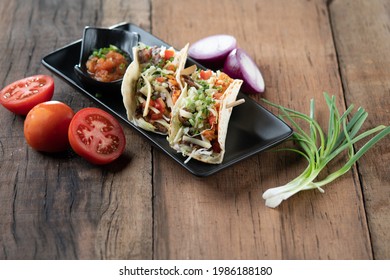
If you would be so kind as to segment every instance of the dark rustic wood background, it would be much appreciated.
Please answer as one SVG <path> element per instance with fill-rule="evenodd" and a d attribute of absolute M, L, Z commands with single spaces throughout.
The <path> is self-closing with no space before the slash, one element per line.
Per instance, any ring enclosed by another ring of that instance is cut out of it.
<path fill-rule="evenodd" d="M 70 151 L 59 155 L 48 155 L 36 152 L 26 145 L 23 134 L 23 119 L 0 107 L 0 259 L 390 259 L 390 206 L 389 137 L 370 150 L 351 171 L 327 187 L 324 194 L 314 191 L 303 192 L 291 198 L 276 209 L 267 209 L 261 196 L 266 189 L 287 183 L 301 172 L 307 163 L 292 153 L 260 153 L 208 178 L 194 177 L 161 152 L 153 147 L 131 128 L 123 124 L 128 144 L 122 158 L 107 166 L 93 166 Z M 11 0 L 0 3 L 0 66 L 0 87 L 24 77 L 39 73 L 54 75 L 56 85 L 54 99 L 65 102 L 76 111 L 84 107 L 98 106 L 40 64 L 43 56 L 80 38 L 85 25 L 106 27 L 122 22 L 132 22 L 178 48 L 211 34 L 228 33 L 236 37 L 239 45 L 251 55 L 263 73 L 266 85 L 264 97 L 272 101 L 307 113 L 310 99 L 315 98 L 321 122 L 326 123 L 326 106 L 322 96 L 323 90 L 336 95 L 339 107 L 344 108 L 352 103 L 365 108 L 369 113 L 365 129 L 381 124 L 389 125 L 390 93 L 390 4 L 388 0 L 300 0 L 182 1 L 164 0 L 120 1 L 37 0 L 31 1 Z M 251 96 L 255 101 L 260 102 L 260 96 Z"/>

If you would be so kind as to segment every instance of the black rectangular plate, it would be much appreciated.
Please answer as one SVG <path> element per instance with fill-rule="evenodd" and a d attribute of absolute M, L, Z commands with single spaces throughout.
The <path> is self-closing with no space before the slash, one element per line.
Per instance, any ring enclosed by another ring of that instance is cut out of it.
<path fill-rule="evenodd" d="M 81 45 L 81 39 L 51 53 L 42 58 L 43 65 L 53 72 L 61 77 L 81 92 L 122 120 L 150 141 L 154 146 L 159 148 L 183 167 L 196 176 L 209 176 L 240 161 L 278 144 L 291 136 L 292 130 L 289 126 L 270 112 L 253 100 L 244 94 L 240 92 L 237 99 L 244 98 L 246 102 L 234 108 L 229 125 L 228 134 L 226 140 L 226 150 L 223 162 L 217 165 L 204 163 L 194 160 L 184 163 L 186 158 L 171 148 L 168 143 L 165 136 L 159 135 L 145 131 L 137 127 L 128 121 L 120 92 L 113 92 L 108 94 L 102 93 L 100 98 L 96 97 L 99 89 L 84 86 L 78 79 L 75 74 L 73 68 L 79 62 Z M 139 41 L 149 45 L 170 45 L 137 26 L 130 23 L 122 23 L 111 27 L 123 29 L 133 32 L 137 32 L 140 36 Z M 187 65 L 196 64 L 201 67 L 203 67 L 188 57 Z"/>

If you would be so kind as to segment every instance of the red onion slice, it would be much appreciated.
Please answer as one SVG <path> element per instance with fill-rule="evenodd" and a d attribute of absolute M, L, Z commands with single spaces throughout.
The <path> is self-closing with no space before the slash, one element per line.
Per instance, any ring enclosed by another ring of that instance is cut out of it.
<path fill-rule="evenodd" d="M 189 48 L 188 55 L 195 60 L 201 64 L 213 70 L 221 69 L 227 56 L 232 50 L 236 48 L 237 44 L 236 38 L 230 35 L 220 34 L 206 37 L 192 44 Z"/>
<path fill-rule="evenodd" d="M 264 80 L 260 71 L 257 65 L 245 51 L 240 48 L 238 48 L 231 51 L 228 55 L 224 64 L 223 71 L 232 78 L 237 79 L 241 79 L 244 81 L 242 86 L 241 91 L 249 94 L 260 93 L 264 92 L 265 88 Z"/>

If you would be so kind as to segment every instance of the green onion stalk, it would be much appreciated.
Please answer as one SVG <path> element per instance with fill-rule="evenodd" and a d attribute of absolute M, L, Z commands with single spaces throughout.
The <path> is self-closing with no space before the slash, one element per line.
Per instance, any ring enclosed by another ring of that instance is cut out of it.
<path fill-rule="evenodd" d="M 280 113 L 279 117 L 290 124 L 294 131 L 291 139 L 297 143 L 300 149 L 294 148 L 289 148 L 279 149 L 295 152 L 303 156 L 308 162 L 307 168 L 297 177 L 285 185 L 266 190 L 263 194 L 266 206 L 273 208 L 279 206 L 282 201 L 303 190 L 316 189 L 324 193 L 323 187 L 349 171 L 361 156 L 371 148 L 375 144 L 390 133 L 390 127 L 381 125 L 366 131 L 359 134 L 361 127 L 369 114 L 362 108 L 358 108 L 356 112 L 352 113 L 354 105 L 350 105 L 345 112 L 341 115 L 336 106 L 335 97 L 324 93 L 324 95 L 329 111 L 329 118 L 328 129 L 326 134 L 314 117 L 315 109 L 315 104 L 313 98 L 310 103 L 310 116 L 299 112 L 273 103 L 265 99 L 262 100 L 269 105 L 278 109 Z M 320 173 L 327 165 L 344 151 L 347 151 L 347 160 L 341 168 L 330 174 L 325 178 L 315 182 Z M 357 151 L 355 151 L 353 144 L 369 137 L 372 137 Z M 309 124 L 309 131 L 305 131 L 298 123 L 301 119 Z"/>

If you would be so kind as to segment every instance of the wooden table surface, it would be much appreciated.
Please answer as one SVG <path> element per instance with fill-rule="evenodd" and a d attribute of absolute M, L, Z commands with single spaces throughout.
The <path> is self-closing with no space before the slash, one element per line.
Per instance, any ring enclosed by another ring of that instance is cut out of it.
<path fill-rule="evenodd" d="M 23 134 L 23 119 L 0 107 L 0 259 L 390 259 L 390 137 L 385 138 L 372 149 L 344 176 L 325 187 L 325 193 L 308 191 L 297 194 L 274 209 L 265 206 L 262 193 L 269 188 L 284 184 L 298 175 L 306 165 L 305 160 L 290 152 L 259 153 L 207 178 L 195 177 L 148 142 L 131 127 L 122 122 L 128 144 L 122 157 L 108 166 L 93 166 L 70 150 L 60 155 L 48 155 L 34 151 L 26 144 Z M 99 106 L 43 66 L 40 61 L 45 55 L 80 38 L 85 25 L 106 27 L 122 22 L 132 22 L 177 48 L 211 34 L 227 33 L 236 37 L 239 45 L 255 60 L 265 78 L 266 90 L 263 95 L 250 95 L 255 101 L 261 103 L 261 97 L 285 106 L 308 113 L 310 99 L 315 98 L 320 120 L 326 120 L 327 109 L 322 95 L 324 91 L 336 96 L 338 106 L 342 110 L 352 103 L 364 107 L 369 114 L 364 130 L 380 124 L 390 125 L 390 4 L 388 0 L 274 0 L 170 1 L 154 0 L 131 1 L 109 0 L 105 1 L 51 0 L 35 1 L 9 0 L 0 3 L 0 65 L 0 87 L 24 77 L 40 73 L 53 75 L 56 87 L 53 99 L 65 102 L 76 111 L 84 107 Z M 338 167 L 336 162 L 327 171 Z"/>

